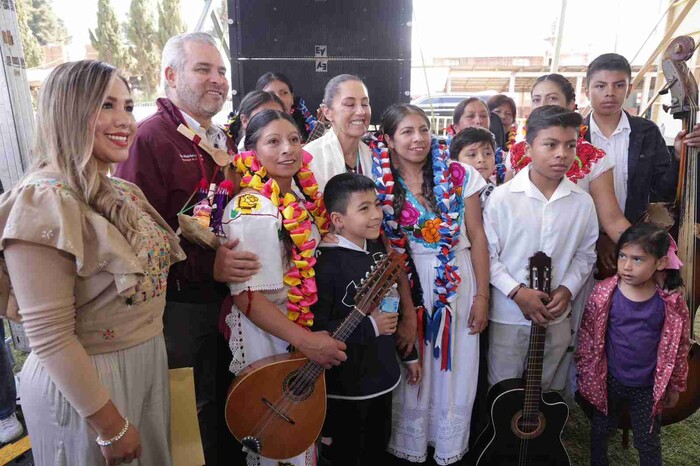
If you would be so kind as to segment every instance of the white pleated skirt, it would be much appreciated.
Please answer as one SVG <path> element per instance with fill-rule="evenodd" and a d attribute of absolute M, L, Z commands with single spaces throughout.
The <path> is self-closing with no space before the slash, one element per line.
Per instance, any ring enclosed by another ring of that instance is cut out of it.
<path fill-rule="evenodd" d="M 143 453 L 140 459 L 132 461 L 131 466 L 170 466 L 172 462 L 170 452 L 170 436 L 169 385 L 167 357 L 163 336 L 159 335 L 136 346 L 114 352 L 90 356 L 100 380 L 108 390 L 116 407 L 139 431 Z M 36 355 L 32 352 L 27 359 L 21 373 L 20 393 L 23 411 L 32 445 L 33 457 L 37 466 L 95 466 L 106 464 L 99 447 L 95 442 L 96 433 L 68 402 L 58 390 Z"/>

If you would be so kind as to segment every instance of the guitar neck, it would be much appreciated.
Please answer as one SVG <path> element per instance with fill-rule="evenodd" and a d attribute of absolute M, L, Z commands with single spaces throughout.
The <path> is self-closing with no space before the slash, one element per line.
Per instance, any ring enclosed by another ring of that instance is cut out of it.
<path fill-rule="evenodd" d="M 358 326 L 365 316 L 357 307 L 354 307 L 352 312 L 347 316 L 333 334 L 332 337 L 337 340 L 344 342 Z M 309 380 L 314 380 L 319 376 L 323 369 L 322 367 L 311 361 L 310 361 L 305 364 L 304 368 L 301 372 L 306 373 Z"/>
<path fill-rule="evenodd" d="M 523 409 L 523 421 L 525 425 L 536 426 L 538 422 L 542 389 L 541 385 L 546 335 L 546 328 L 532 322 L 531 327 L 530 339 L 526 369 L 524 404 Z M 538 252 L 529 259 L 529 287 L 547 294 L 551 293 L 551 258 L 542 252 Z"/>
<path fill-rule="evenodd" d="M 380 261 L 375 263 L 360 282 L 360 285 L 355 294 L 355 305 L 352 310 L 333 333 L 333 338 L 340 341 L 345 342 L 370 311 L 379 305 L 382 298 L 395 281 L 397 276 L 403 265 L 401 257 L 393 253 L 384 256 Z M 303 372 L 309 380 L 315 380 L 324 369 L 310 360 L 305 364 Z"/>
<path fill-rule="evenodd" d="M 525 423 L 531 422 L 536 425 L 540 406 L 540 402 L 542 390 L 541 384 L 544 355 L 546 332 L 546 328 L 538 325 L 533 322 L 531 328 L 530 339 L 526 369 L 525 390 L 523 413 L 523 418 Z"/>

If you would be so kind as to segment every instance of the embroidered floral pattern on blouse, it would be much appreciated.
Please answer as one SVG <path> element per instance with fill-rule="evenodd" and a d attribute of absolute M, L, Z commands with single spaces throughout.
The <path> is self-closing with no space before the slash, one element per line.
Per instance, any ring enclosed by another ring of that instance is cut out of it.
<path fill-rule="evenodd" d="M 406 193 L 406 199 L 400 216 L 399 223 L 407 236 L 427 247 L 437 249 L 439 245 L 440 237 L 439 228 L 441 224 L 441 218 L 435 213 L 426 209 L 404 185 Z M 401 180 L 402 185 L 404 180 Z"/>
<path fill-rule="evenodd" d="M 139 277 L 135 289 L 135 293 L 130 299 L 129 305 L 137 305 L 141 303 L 158 297 L 164 294 L 166 290 L 168 272 L 171 264 L 170 258 L 171 250 L 168 233 L 143 210 L 139 207 L 139 214 L 138 223 L 141 236 L 141 244 L 137 256 L 138 261 L 144 272 L 144 276 Z M 112 179 L 117 191 L 130 201 L 138 204 L 139 198 L 134 194 L 120 181 Z"/>

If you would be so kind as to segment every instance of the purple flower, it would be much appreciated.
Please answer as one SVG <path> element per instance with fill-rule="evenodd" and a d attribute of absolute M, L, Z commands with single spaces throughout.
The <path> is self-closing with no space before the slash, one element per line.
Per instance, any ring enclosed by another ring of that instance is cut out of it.
<path fill-rule="evenodd" d="M 454 188 L 461 188 L 463 184 L 466 175 L 466 171 L 464 167 L 460 163 L 454 162 L 449 165 L 449 170 Z"/>
<path fill-rule="evenodd" d="M 399 223 L 403 226 L 410 226 L 415 224 L 418 220 L 420 216 L 420 213 L 410 202 L 406 201 L 400 214 Z"/>

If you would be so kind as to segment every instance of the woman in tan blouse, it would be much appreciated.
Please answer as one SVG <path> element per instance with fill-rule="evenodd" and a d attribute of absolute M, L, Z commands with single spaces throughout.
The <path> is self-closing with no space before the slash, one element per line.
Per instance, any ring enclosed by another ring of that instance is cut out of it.
<path fill-rule="evenodd" d="M 59 65 L 43 84 L 39 98 L 34 163 L 18 186 L 0 198 L 0 249 L 6 264 L 32 351 L 23 368 L 20 387 L 23 409 L 37 465 L 63 464 L 72 466 L 129 463 L 151 466 L 170 465 L 168 369 L 162 327 L 166 283 L 169 265 L 185 258 L 174 233 L 147 202 L 136 185 L 108 177 L 109 165 L 126 160 L 136 129 L 129 85 L 110 64 L 87 60 Z"/>

